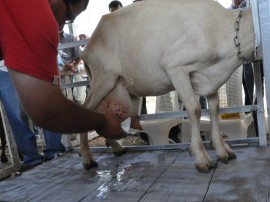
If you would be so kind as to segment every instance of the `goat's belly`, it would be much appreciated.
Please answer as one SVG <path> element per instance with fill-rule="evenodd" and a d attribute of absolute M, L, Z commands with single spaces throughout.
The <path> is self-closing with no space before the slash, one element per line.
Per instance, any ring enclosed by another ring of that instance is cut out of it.
<path fill-rule="evenodd" d="M 173 86 L 163 88 L 165 87 L 163 86 L 164 87 L 156 88 L 147 87 L 143 88 L 128 88 L 129 93 L 134 96 L 142 97 L 149 96 L 158 96 L 163 95 L 169 92 L 174 90 Z"/>
<path fill-rule="evenodd" d="M 132 95 L 141 97 L 144 96 L 157 96 L 165 94 L 173 90 L 174 90 L 174 88 L 171 82 L 166 76 L 162 78 L 159 78 L 152 76 L 152 78 L 150 77 L 138 80 L 132 80 L 131 82 L 126 80 L 124 83 L 125 86 L 128 92 Z"/>

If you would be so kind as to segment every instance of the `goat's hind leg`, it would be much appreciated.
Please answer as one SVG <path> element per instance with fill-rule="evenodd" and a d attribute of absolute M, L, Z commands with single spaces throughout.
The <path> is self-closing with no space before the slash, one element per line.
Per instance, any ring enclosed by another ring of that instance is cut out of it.
<path fill-rule="evenodd" d="M 214 94 L 207 96 L 208 103 L 209 107 L 210 116 L 211 124 L 211 142 L 216 151 L 218 158 L 222 161 L 226 163 L 230 160 L 228 159 L 232 159 L 236 158 L 236 154 L 234 152 L 230 147 L 222 138 L 220 134 L 220 130 L 218 120 L 219 101 L 218 97 L 218 93 L 214 93 Z"/>
<path fill-rule="evenodd" d="M 83 105 L 85 108 L 89 109 L 94 110 L 97 106 L 108 93 L 113 89 L 116 84 L 117 80 L 117 75 L 113 74 L 105 74 L 101 76 L 103 77 L 98 77 L 97 75 L 93 75 L 93 79 L 91 88 L 90 89 L 90 94 Z M 88 137 L 87 133 L 81 133 L 80 136 L 80 151 L 83 162 L 84 169 L 88 170 L 92 167 L 94 167 L 98 166 L 98 165 L 89 149 L 88 141 Z"/>
<path fill-rule="evenodd" d="M 115 139 L 107 138 L 105 139 L 105 143 L 107 147 L 111 147 L 113 152 L 115 155 L 116 156 L 121 156 L 122 154 L 126 154 L 126 151 Z"/>

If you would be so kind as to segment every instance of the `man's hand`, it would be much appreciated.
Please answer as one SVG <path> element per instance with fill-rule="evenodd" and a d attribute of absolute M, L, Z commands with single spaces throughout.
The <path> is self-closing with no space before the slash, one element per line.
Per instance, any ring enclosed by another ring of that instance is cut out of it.
<path fill-rule="evenodd" d="M 95 131 L 100 135 L 106 138 L 110 138 L 117 139 L 125 138 L 127 135 L 123 130 L 121 127 L 119 120 L 119 119 L 111 114 L 105 114 L 104 117 L 105 117 L 105 121 L 103 126 L 99 130 Z"/>

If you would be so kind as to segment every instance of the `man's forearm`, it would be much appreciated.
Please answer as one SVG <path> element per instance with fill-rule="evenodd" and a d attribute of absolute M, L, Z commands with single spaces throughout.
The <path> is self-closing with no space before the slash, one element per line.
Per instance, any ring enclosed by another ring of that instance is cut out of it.
<path fill-rule="evenodd" d="M 55 111 L 47 112 L 44 115 L 44 119 L 35 119 L 40 121 L 37 124 L 43 128 L 46 128 L 53 131 L 61 133 L 71 133 L 86 132 L 92 130 L 99 130 L 105 123 L 105 121 L 104 116 L 96 112 L 85 109 L 78 105 L 68 100 L 66 100 L 67 104 L 63 102 L 64 106 L 63 105 Z M 43 113 L 45 112 L 40 112 Z"/>
<path fill-rule="evenodd" d="M 22 104 L 25 110 L 34 123 L 46 129 L 61 133 L 68 133 L 83 132 L 91 130 L 96 130 L 100 128 L 104 122 L 104 116 L 93 111 L 88 110 L 83 108 L 75 103 L 70 101 L 65 98 L 60 89 L 59 86 L 55 86 L 49 83 L 30 76 L 19 72 L 15 71 L 9 69 L 10 74 L 16 88 Z"/>

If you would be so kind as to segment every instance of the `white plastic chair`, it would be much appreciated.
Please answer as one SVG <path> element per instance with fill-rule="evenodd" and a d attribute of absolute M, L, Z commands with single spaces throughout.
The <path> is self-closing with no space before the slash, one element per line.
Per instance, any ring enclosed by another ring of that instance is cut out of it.
<path fill-rule="evenodd" d="M 154 145 L 165 144 L 169 144 L 169 135 L 170 129 L 178 124 L 182 123 L 183 118 L 175 118 L 171 119 L 162 119 L 152 120 L 142 121 L 140 122 L 142 126 L 144 132 L 148 133 L 149 143 Z M 156 108 L 155 113 L 165 112 L 172 111 L 177 111 L 178 109 L 178 99 L 177 95 L 175 91 L 171 92 L 161 96 L 156 97 Z"/>

